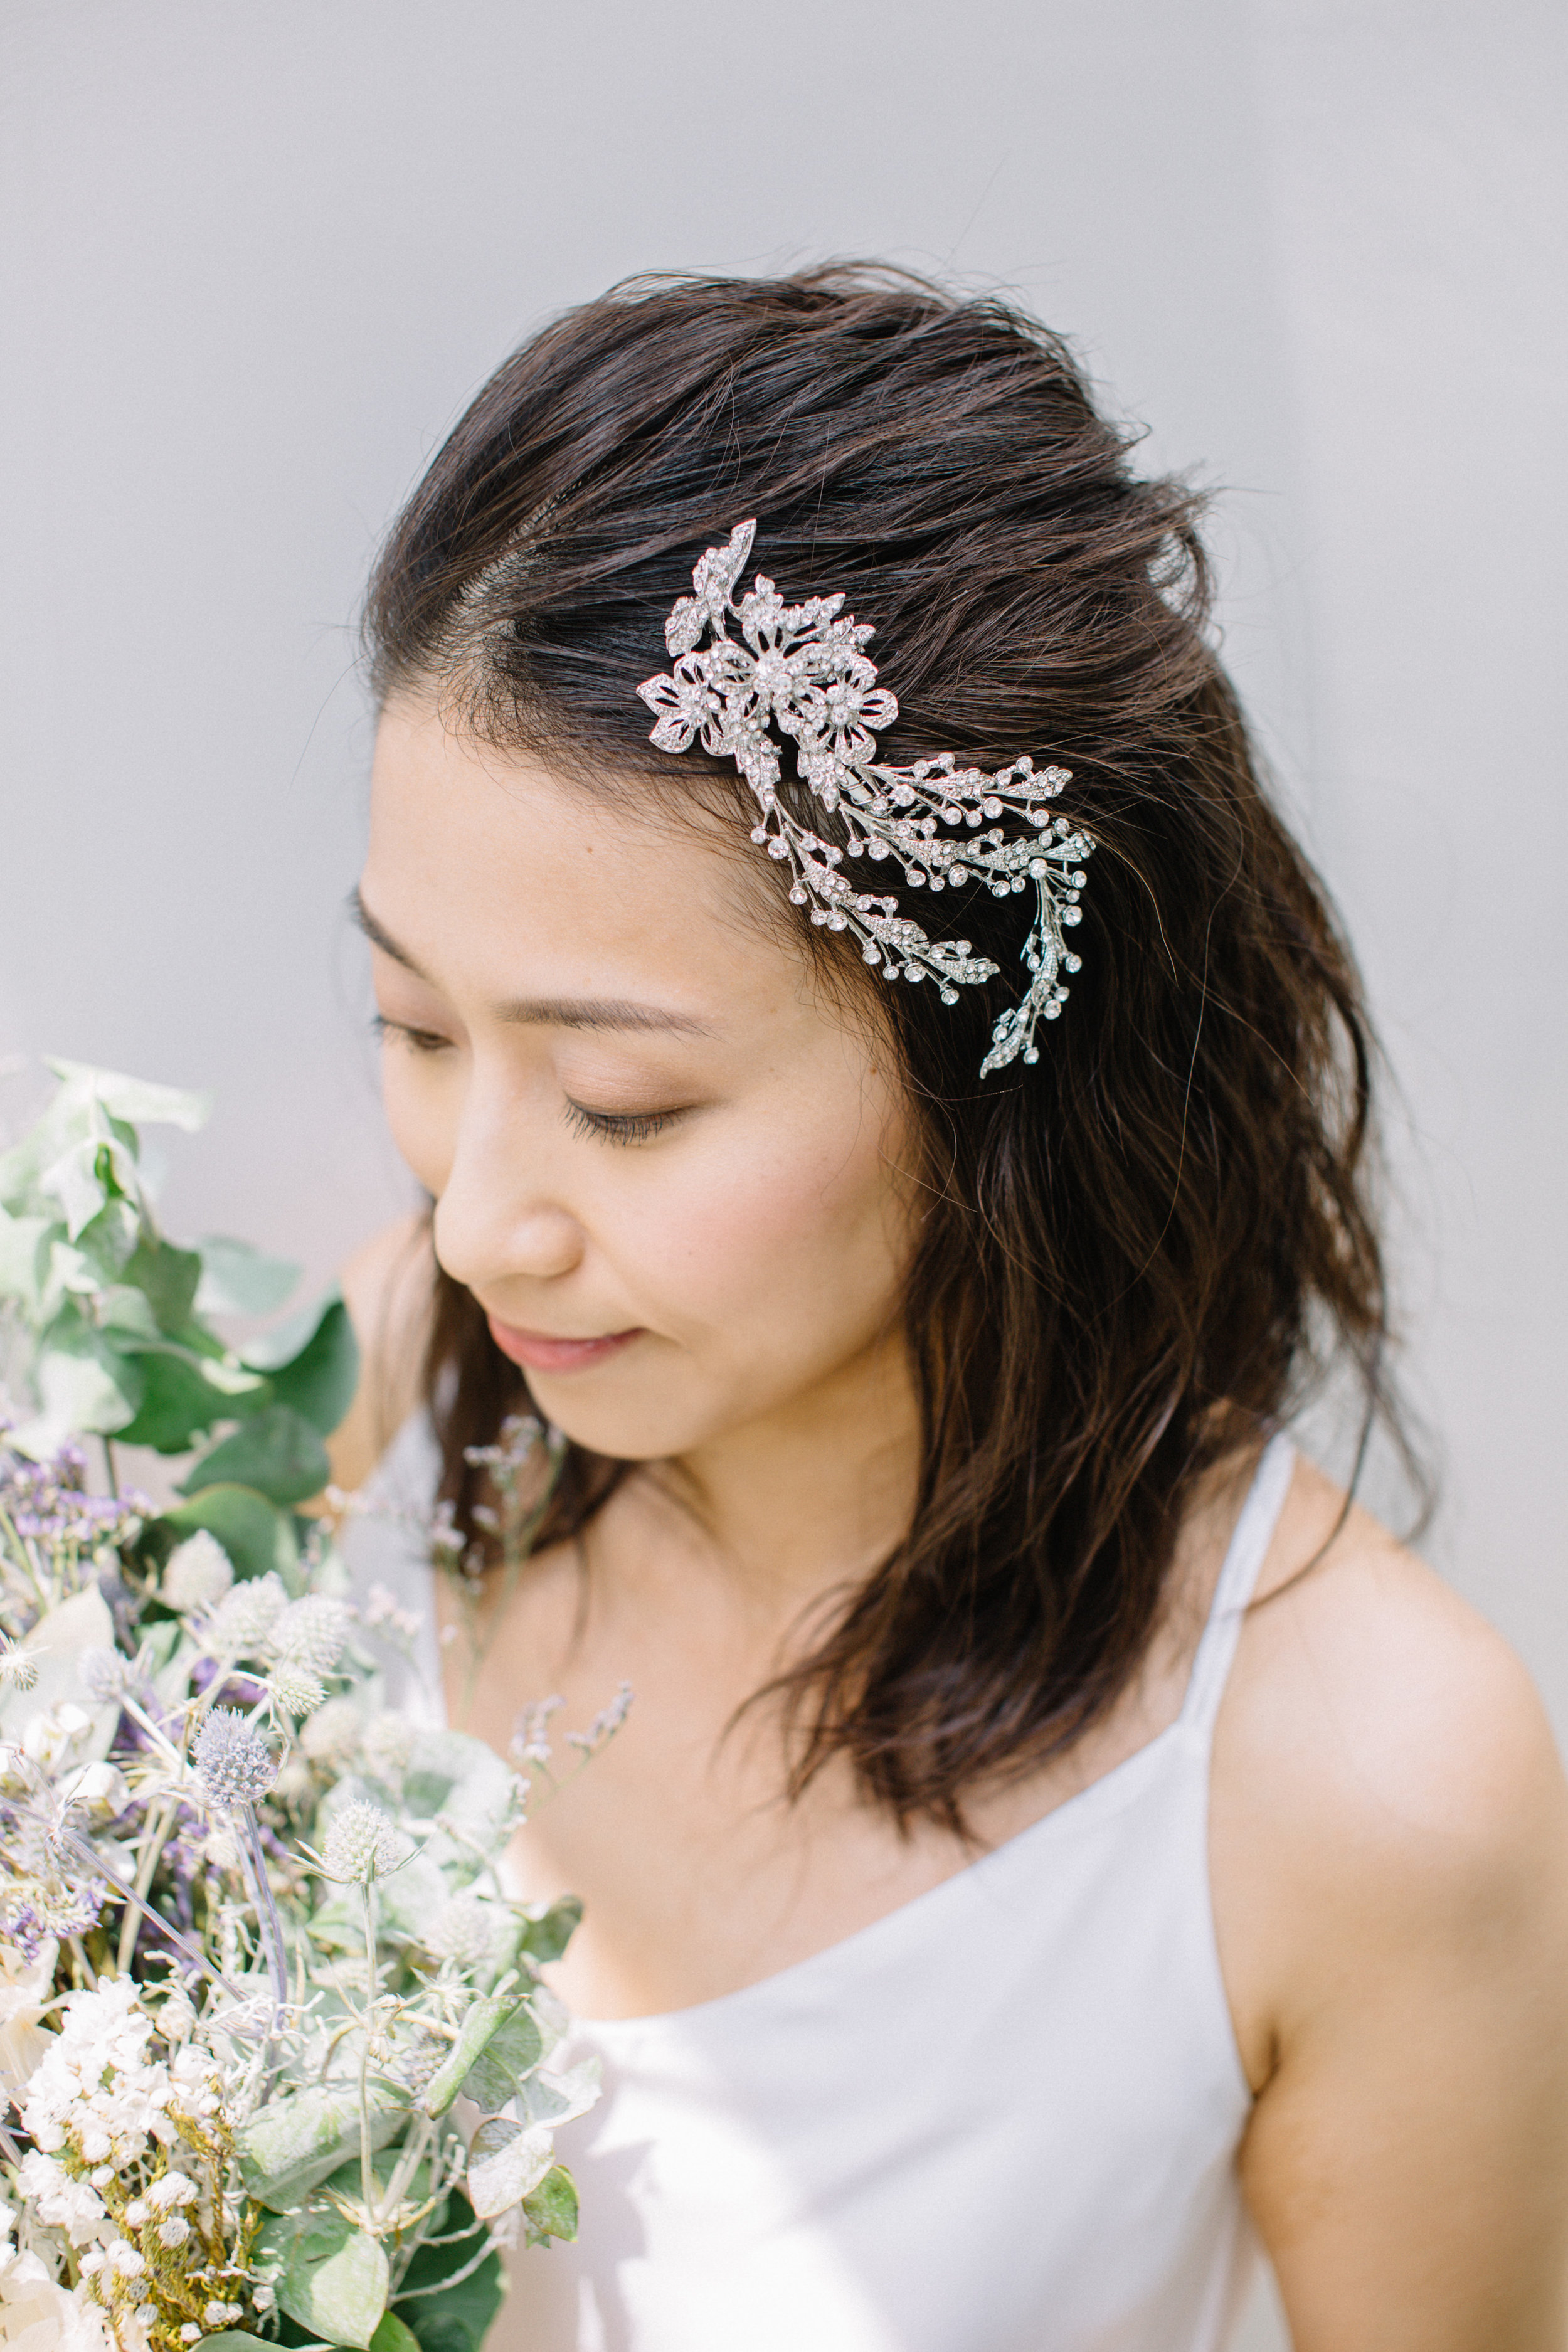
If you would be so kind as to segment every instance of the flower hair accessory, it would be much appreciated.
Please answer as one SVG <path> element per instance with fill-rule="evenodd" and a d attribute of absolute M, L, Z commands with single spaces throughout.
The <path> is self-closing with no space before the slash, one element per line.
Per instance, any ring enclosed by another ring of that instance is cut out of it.
<path fill-rule="evenodd" d="M 999 969 L 963 940 L 932 940 L 920 924 L 899 914 L 896 898 L 860 893 L 839 869 L 845 856 L 897 861 L 909 886 L 941 889 L 978 880 L 999 898 L 1036 886 L 1036 915 L 1021 953 L 1030 976 L 1023 999 L 998 1017 L 980 1075 L 1038 1056 L 1035 1023 L 1058 1018 L 1067 992 L 1061 976 L 1080 969 L 1062 933 L 1077 924 L 1093 838 L 1046 807 L 1070 777 L 1057 765 L 1037 772 L 1027 755 L 994 773 L 956 767 L 952 753 L 895 768 L 876 761 L 876 734 L 897 718 L 898 705 L 863 650 L 874 630 L 844 614 L 842 593 L 788 605 L 763 573 L 737 604 L 732 593 L 753 544 L 754 520 L 737 525 L 724 548 L 707 549 L 693 573 L 694 595 L 678 600 L 664 630 L 675 667 L 637 688 L 657 719 L 650 739 L 660 750 L 679 754 L 699 738 L 708 752 L 733 759 L 762 811 L 751 838 L 791 868 L 790 899 L 809 908 L 812 922 L 851 931 L 887 980 L 934 978 L 945 1004 L 957 1002 L 957 986 L 984 982 Z M 825 812 L 842 811 L 848 835 L 845 849 L 821 839 L 778 801 L 782 758 L 769 724 L 795 742 L 796 772 Z M 1021 820 L 1030 830 L 1008 839 L 997 819 Z M 730 616 L 738 620 L 741 643 L 729 634 Z"/>

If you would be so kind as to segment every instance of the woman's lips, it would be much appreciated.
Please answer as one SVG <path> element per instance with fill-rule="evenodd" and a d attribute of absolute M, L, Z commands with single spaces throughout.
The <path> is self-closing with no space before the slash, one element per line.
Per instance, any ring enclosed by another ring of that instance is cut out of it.
<path fill-rule="evenodd" d="M 597 1365 L 640 1336 L 640 1326 L 616 1333 L 582 1339 L 556 1337 L 510 1327 L 491 1315 L 486 1318 L 493 1339 L 504 1354 L 523 1368 L 542 1372 L 565 1372 Z"/>

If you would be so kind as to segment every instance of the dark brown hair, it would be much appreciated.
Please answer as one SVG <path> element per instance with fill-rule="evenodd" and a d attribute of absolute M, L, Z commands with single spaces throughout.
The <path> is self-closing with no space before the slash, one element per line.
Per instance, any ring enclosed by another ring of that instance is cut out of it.
<path fill-rule="evenodd" d="M 964 1790 L 1062 1748 L 1123 1688 L 1147 1644 L 1192 1483 L 1217 1454 L 1279 1420 L 1334 1350 L 1348 1351 L 1376 1404 L 1387 1303 L 1366 1178 L 1371 1044 L 1355 974 L 1320 886 L 1263 793 L 1238 704 L 1205 634 L 1209 581 L 1186 487 L 1139 478 L 1064 344 L 995 300 L 962 299 L 897 272 L 858 265 L 773 279 L 645 279 L 571 312 L 533 337 L 496 373 L 439 453 L 389 540 L 370 589 L 367 631 L 377 691 L 438 690 L 486 737 L 628 790 L 741 797 L 733 770 L 693 751 L 676 761 L 650 749 L 637 682 L 665 666 L 661 625 L 701 551 L 754 515 L 758 562 L 789 598 L 844 590 L 900 709 L 879 750 L 894 761 L 945 751 L 991 769 L 1026 752 L 1073 771 L 1059 807 L 1098 841 L 1077 947 L 1084 961 L 1063 1017 L 1040 1034 L 1041 1060 L 978 1080 L 991 1023 L 1019 994 L 1026 903 L 975 891 L 945 920 L 1001 968 L 945 1008 L 931 986 L 885 989 L 856 961 L 844 984 L 879 990 L 920 1116 L 929 1198 L 904 1306 L 923 1412 L 923 1456 L 911 1528 L 786 1684 L 798 1713 L 797 1785 L 836 1752 L 895 1813 L 956 1820 Z M 441 1276 L 428 1377 L 450 1496 L 471 1531 L 476 1475 L 464 1458 L 526 1394 L 467 1293 Z M 580 1528 L 614 1485 L 619 1467 L 572 1449 L 545 1539 Z M 820 956 L 847 943 L 802 926 Z"/>

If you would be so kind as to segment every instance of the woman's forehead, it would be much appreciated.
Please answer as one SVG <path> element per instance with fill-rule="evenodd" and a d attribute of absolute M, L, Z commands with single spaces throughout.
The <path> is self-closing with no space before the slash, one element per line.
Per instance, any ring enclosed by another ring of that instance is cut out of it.
<path fill-rule="evenodd" d="M 698 806 L 677 814 L 666 793 L 652 791 L 640 809 L 618 783 L 605 793 L 533 755 L 501 751 L 454 728 L 429 704 L 391 703 L 380 720 L 373 779 L 370 843 L 361 893 L 371 939 L 437 986 L 479 982 L 520 1000 L 610 996 L 632 1003 L 651 1002 L 693 1029 L 772 1011 L 805 994 L 810 958 L 786 923 L 766 920 L 744 835 L 733 839 Z"/>

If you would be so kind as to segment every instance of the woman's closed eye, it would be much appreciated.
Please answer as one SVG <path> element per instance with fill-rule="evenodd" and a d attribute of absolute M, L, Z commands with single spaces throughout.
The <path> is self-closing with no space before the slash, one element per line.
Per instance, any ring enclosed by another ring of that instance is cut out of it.
<path fill-rule="evenodd" d="M 378 1013 L 372 1019 L 372 1030 L 382 1043 L 397 1042 L 421 1054 L 430 1054 L 449 1048 L 453 1041 L 441 1034 L 421 1028 Z"/>
<path fill-rule="evenodd" d="M 640 1143 L 651 1139 L 686 1114 L 687 1107 L 644 1112 L 617 1112 L 594 1109 L 567 1096 L 565 1099 L 567 1122 L 576 1132 L 624 1144 Z"/>

